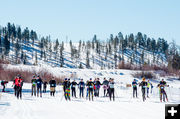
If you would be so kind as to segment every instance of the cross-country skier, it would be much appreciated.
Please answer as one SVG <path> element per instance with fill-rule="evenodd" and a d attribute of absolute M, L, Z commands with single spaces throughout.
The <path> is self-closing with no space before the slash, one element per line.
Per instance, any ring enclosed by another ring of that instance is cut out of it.
<path fill-rule="evenodd" d="M 50 86 L 50 94 L 51 96 L 55 96 L 55 91 L 56 85 L 56 81 L 53 76 L 52 78 L 49 82 Z"/>
<path fill-rule="evenodd" d="M 76 99 L 76 87 L 77 83 L 74 79 L 73 82 L 71 84 L 72 97 L 75 97 Z"/>
<path fill-rule="evenodd" d="M 104 97 L 107 96 L 108 92 L 108 87 L 109 81 L 105 78 L 104 77 L 103 85 L 104 93 Z M 106 93 L 106 91 L 107 91 L 107 92 Z"/>
<path fill-rule="evenodd" d="M 12 87 L 14 87 L 14 93 L 15 97 L 17 94 L 17 86 L 15 84 L 16 79 L 17 81 L 18 76 L 19 75 L 17 75 L 14 80 L 13 83 Z"/>
<path fill-rule="evenodd" d="M 6 84 L 9 82 L 7 81 L 3 80 L 2 79 L 1 84 L 3 87 L 2 92 L 5 92 Z"/>
<path fill-rule="evenodd" d="M 82 78 L 81 80 L 78 85 L 79 85 L 79 91 L 80 89 L 79 97 L 81 97 L 79 98 L 84 97 L 84 90 L 85 84 Z"/>
<path fill-rule="evenodd" d="M 95 83 L 95 96 L 99 97 L 99 92 L 101 84 L 102 85 L 98 77 Z"/>
<path fill-rule="evenodd" d="M 47 79 L 43 79 L 45 80 L 43 83 L 43 93 L 46 93 L 47 84 L 48 84 L 46 80 Z"/>
<path fill-rule="evenodd" d="M 97 79 L 95 78 L 93 82 L 94 84 L 93 88 L 94 92 L 94 93 L 95 98 L 97 94 L 96 93 L 96 84 L 95 86 Z"/>
<path fill-rule="evenodd" d="M 88 91 L 89 99 L 90 101 L 92 96 L 92 102 L 93 100 L 93 92 L 94 88 L 93 90 L 94 87 L 94 83 L 90 77 L 90 80 L 87 85 L 88 87 Z"/>
<path fill-rule="evenodd" d="M 161 82 L 160 80 L 160 83 L 158 85 L 160 92 L 160 100 L 162 103 L 162 97 L 164 102 L 165 102 L 165 97 L 168 103 L 168 99 L 165 89 L 165 87 L 168 87 L 168 85 L 166 85 L 166 82 L 164 80 L 163 78 Z"/>
<path fill-rule="evenodd" d="M 133 82 L 132 81 L 133 93 L 133 98 L 135 98 L 135 95 L 137 99 L 137 86 L 138 84 L 135 78 Z"/>
<path fill-rule="evenodd" d="M 153 87 L 154 87 L 152 83 L 151 84 L 151 95 L 153 91 Z"/>
<path fill-rule="evenodd" d="M 23 79 L 19 76 L 18 76 L 15 81 L 16 89 L 17 93 L 16 94 L 17 98 L 20 99 L 18 98 L 22 99 L 22 93 Z"/>
<path fill-rule="evenodd" d="M 88 99 L 89 91 L 88 83 L 89 81 L 88 79 L 86 82 L 86 99 Z"/>
<path fill-rule="evenodd" d="M 36 82 L 37 86 L 37 95 L 39 98 L 39 94 L 40 92 L 40 97 L 42 97 L 42 86 L 43 82 L 41 78 L 39 77 L 41 76 L 37 76 Z"/>
<path fill-rule="evenodd" d="M 32 95 L 36 96 L 36 76 L 34 74 L 33 77 L 31 81 L 32 85 L 32 91 L 31 95 L 34 96 Z"/>
<path fill-rule="evenodd" d="M 65 95 L 64 95 L 66 100 L 71 100 L 70 97 L 70 88 L 71 84 L 70 79 L 67 80 L 66 78 L 63 85 L 65 86 L 63 86 L 65 90 Z"/>
<path fill-rule="evenodd" d="M 115 97 L 114 93 L 115 89 L 114 86 L 115 84 L 114 79 L 110 79 L 109 82 L 109 92 L 110 102 L 113 97 L 113 101 L 115 101 Z"/>
<path fill-rule="evenodd" d="M 147 98 L 149 98 L 149 92 L 151 85 L 152 85 L 150 81 L 148 79 L 147 84 Z"/>
<path fill-rule="evenodd" d="M 138 85 L 142 87 L 142 93 L 143 101 L 145 101 L 146 100 L 145 93 L 147 85 L 146 79 L 144 78 L 143 78 L 141 83 Z"/>

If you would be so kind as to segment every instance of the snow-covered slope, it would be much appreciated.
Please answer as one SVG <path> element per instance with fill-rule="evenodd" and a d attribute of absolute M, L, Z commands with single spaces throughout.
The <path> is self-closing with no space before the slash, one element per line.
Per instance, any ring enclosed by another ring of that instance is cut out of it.
<path fill-rule="evenodd" d="M 41 66 L 46 65 L 52 66 L 55 67 L 60 67 L 60 57 L 59 53 L 60 49 L 58 46 L 57 55 L 54 49 L 55 43 L 48 44 L 47 48 L 48 47 L 51 47 L 52 51 L 52 53 L 51 53 L 47 50 L 43 50 L 45 51 L 46 59 L 45 58 L 41 58 L 41 51 L 40 47 L 39 42 L 37 39 L 32 46 L 31 41 L 25 45 L 26 44 L 22 44 L 22 48 L 25 55 L 26 53 L 26 58 L 27 62 L 26 63 L 31 65 L 36 64 L 36 53 L 37 55 L 37 65 Z M 137 52 L 128 48 L 123 51 L 124 62 L 128 63 L 132 62 L 132 64 L 143 64 L 141 60 L 142 56 L 142 52 L 144 55 L 144 63 L 149 64 L 163 65 L 167 65 L 167 61 L 164 54 L 160 53 L 155 53 L 153 59 L 153 53 L 149 51 L 145 50 L 142 49 L 144 48 L 137 49 Z M 105 58 L 106 53 L 104 48 L 99 55 L 95 49 L 90 48 L 88 50 L 90 54 L 89 57 L 90 63 L 90 67 L 93 69 L 114 69 L 115 66 L 114 53 L 110 54 Z M 87 60 L 86 53 L 87 51 L 85 47 L 81 45 L 79 57 L 78 59 L 74 58 L 71 58 L 71 51 L 70 44 L 68 43 L 64 43 L 64 49 L 63 53 L 64 63 L 63 67 L 66 68 L 79 68 L 80 64 L 81 64 L 83 68 L 86 68 L 86 58 Z M 11 48 L 8 59 L 13 62 L 15 58 L 15 50 L 14 45 L 13 47 L 11 43 Z M 73 47 L 78 51 L 79 43 L 72 43 Z M 118 50 L 117 52 L 117 56 L 122 58 L 122 50 Z M 120 61 L 117 57 L 117 59 L 117 66 Z M 155 62 L 153 64 L 153 60 L 154 58 Z M 136 56 L 134 55 L 137 54 Z"/>
<path fill-rule="evenodd" d="M 56 91 L 55 97 L 50 97 L 49 92 L 49 85 L 48 88 L 48 93 L 43 94 L 43 98 L 31 97 L 31 84 L 25 83 L 23 87 L 23 96 L 22 100 L 18 100 L 14 97 L 13 90 L 11 86 L 12 82 L 7 85 L 7 91 L 11 91 L 8 93 L 1 93 L 0 104 L 0 118 L 11 119 L 47 119 L 51 118 L 56 119 L 62 118 L 71 119 L 75 118 L 82 119 L 87 118 L 85 119 L 99 118 L 110 119 L 108 118 L 117 119 L 164 119 L 165 109 L 165 103 L 160 103 L 159 98 L 159 90 L 156 86 L 160 80 L 151 80 L 154 86 L 152 93 L 150 93 L 150 98 L 147 98 L 146 102 L 142 102 L 142 95 L 141 90 L 142 89 L 138 88 L 138 98 L 136 99 L 132 98 L 132 88 L 127 88 L 126 85 L 132 82 L 133 78 L 131 75 L 134 72 L 127 70 L 93 70 L 83 69 L 85 70 L 76 69 L 58 68 L 46 67 L 49 71 L 57 75 L 64 75 L 68 76 L 73 73 L 77 74 L 77 77 L 82 78 L 86 81 L 86 80 L 90 78 L 99 77 L 102 82 L 102 78 L 106 77 L 107 78 L 111 77 L 115 79 L 116 84 L 115 91 L 115 102 L 110 102 L 108 97 L 103 97 L 103 91 L 101 87 L 100 94 L 100 98 L 95 97 L 94 102 L 86 100 L 86 98 L 72 98 L 72 102 L 66 102 L 63 96 L 63 88 L 59 85 L 57 86 Z M 180 103 L 180 81 L 176 80 L 166 79 L 167 82 L 170 86 L 166 88 L 166 91 L 169 99 L 169 103 Z M 22 66 L 16 66 L 10 65 L 6 68 L 20 68 L 20 67 L 24 70 L 40 70 L 42 67 Z M 77 87 L 77 95 L 80 93 Z M 140 81 L 142 79 L 137 79 Z M 77 82 L 79 81 L 77 78 Z"/>

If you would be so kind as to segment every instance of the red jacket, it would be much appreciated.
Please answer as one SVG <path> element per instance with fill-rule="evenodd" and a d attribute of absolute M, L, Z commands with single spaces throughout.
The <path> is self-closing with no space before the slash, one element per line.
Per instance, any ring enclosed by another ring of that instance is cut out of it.
<path fill-rule="evenodd" d="M 14 84 L 17 86 L 22 87 L 22 85 L 23 79 L 16 78 L 14 81 Z"/>

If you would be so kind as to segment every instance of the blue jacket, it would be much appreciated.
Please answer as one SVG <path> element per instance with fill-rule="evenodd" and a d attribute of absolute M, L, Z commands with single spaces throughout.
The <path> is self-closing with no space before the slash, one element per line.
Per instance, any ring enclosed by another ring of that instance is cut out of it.
<path fill-rule="evenodd" d="M 137 85 L 138 85 L 136 81 L 133 81 L 132 84 L 133 87 L 137 87 Z"/>
<path fill-rule="evenodd" d="M 36 80 L 37 87 L 41 87 L 43 83 L 42 79 L 40 78 Z"/>
<path fill-rule="evenodd" d="M 84 88 L 85 87 L 85 83 L 83 82 L 79 82 L 79 88 Z"/>

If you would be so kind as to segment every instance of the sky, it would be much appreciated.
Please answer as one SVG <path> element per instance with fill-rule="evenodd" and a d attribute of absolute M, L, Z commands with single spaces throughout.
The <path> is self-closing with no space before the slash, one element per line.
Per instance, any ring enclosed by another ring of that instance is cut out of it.
<path fill-rule="evenodd" d="M 9 22 L 19 25 L 24 28 L 27 27 L 34 30 L 41 36 L 51 35 L 51 37 L 53 40 L 57 38 L 61 41 L 66 41 L 66 37 L 74 42 L 78 42 L 80 40 L 91 40 L 94 34 L 96 34 L 98 39 L 105 40 L 110 37 L 110 34 L 116 35 L 121 31 L 124 35 L 132 33 L 137 34 L 137 32 L 141 32 L 148 35 L 148 37 L 157 39 L 158 37 L 164 38 L 170 42 L 174 39 L 179 46 L 180 44 L 180 6 L 180 0 L 0 0 L 0 25 L 5 26 Z"/>

